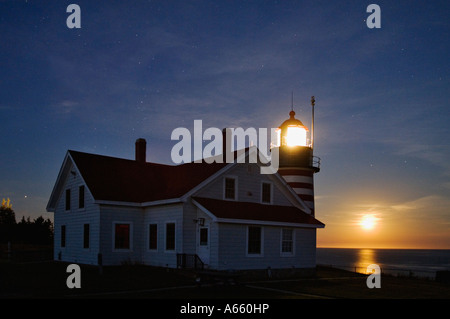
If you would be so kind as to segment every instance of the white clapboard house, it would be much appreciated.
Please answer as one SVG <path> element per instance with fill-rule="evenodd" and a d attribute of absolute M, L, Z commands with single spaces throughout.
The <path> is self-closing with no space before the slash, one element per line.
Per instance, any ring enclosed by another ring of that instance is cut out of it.
<path fill-rule="evenodd" d="M 189 163 L 178 165 L 168 165 L 146 162 L 146 141 L 139 138 L 136 142 L 136 160 L 130 160 L 69 150 L 65 157 L 46 209 L 54 214 L 54 259 L 83 264 L 119 265 L 127 262 L 175 268 L 195 265 L 220 270 L 303 268 L 314 268 L 316 264 L 316 229 L 325 225 L 314 218 L 312 211 L 280 174 L 260 174 L 260 163 L 249 163 L 248 157 L 251 152 L 258 152 L 254 146 L 245 150 L 246 163 Z"/>

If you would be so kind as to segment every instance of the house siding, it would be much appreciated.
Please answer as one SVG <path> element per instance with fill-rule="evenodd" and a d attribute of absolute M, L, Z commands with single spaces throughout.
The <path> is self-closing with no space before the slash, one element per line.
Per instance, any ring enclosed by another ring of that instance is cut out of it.
<path fill-rule="evenodd" d="M 185 231 L 184 227 L 183 212 L 184 204 L 179 204 L 149 207 L 145 209 L 143 224 L 144 229 L 143 232 L 144 236 L 142 239 L 143 262 L 148 265 L 167 267 L 174 268 L 177 266 L 176 254 L 183 252 L 184 237 Z M 175 250 L 166 250 L 166 223 L 175 223 Z M 149 224 L 157 224 L 157 250 L 150 250 L 148 245 L 149 241 Z M 192 219 L 191 222 L 193 224 Z"/>
<path fill-rule="evenodd" d="M 75 172 L 76 175 L 68 174 L 61 192 L 58 198 L 54 214 L 54 259 L 59 260 L 85 264 L 97 264 L 97 256 L 99 249 L 99 236 L 100 232 L 99 213 L 99 206 L 94 204 L 94 199 L 85 185 L 85 197 L 84 208 L 78 209 L 79 199 L 79 193 L 78 195 L 79 186 L 84 185 L 83 181 L 79 173 L 71 163 L 69 170 Z M 89 248 L 84 248 L 83 241 L 84 224 L 89 224 Z M 66 243 L 65 247 L 61 247 L 61 227 L 63 224 L 66 228 Z M 66 210 L 66 188 L 71 190 L 70 210 Z"/>
<path fill-rule="evenodd" d="M 232 168 L 217 178 L 208 185 L 195 194 L 194 196 L 218 199 L 224 199 L 224 178 L 228 176 L 237 178 L 237 201 L 254 202 L 261 203 L 262 182 L 267 182 L 272 184 L 272 205 L 292 206 L 291 200 L 293 200 L 292 195 L 290 200 L 280 189 L 281 183 L 276 178 L 272 178 L 267 174 L 260 174 L 260 167 L 256 164 L 244 163 L 246 164 L 237 164 Z"/>
<path fill-rule="evenodd" d="M 216 222 L 211 222 L 210 225 L 210 230 L 211 228 L 210 235 L 211 242 L 210 245 L 210 264 L 211 268 L 216 269 L 220 269 L 219 260 L 219 255 L 220 243 L 219 245 L 220 237 L 220 231 L 219 224 Z"/>
<path fill-rule="evenodd" d="M 281 227 L 254 225 L 262 227 L 262 249 L 263 253 L 259 256 L 249 256 L 247 253 L 247 229 L 249 225 L 220 223 L 218 235 L 219 239 L 218 260 L 217 269 L 223 270 L 258 269 L 267 269 L 269 266 L 271 269 L 292 268 L 312 268 L 316 266 L 316 230 L 305 228 L 294 228 L 294 256 L 281 256 Z"/>
<path fill-rule="evenodd" d="M 101 231 L 100 234 L 100 252 L 102 255 L 102 260 L 104 265 L 118 265 L 126 263 L 140 263 L 142 259 L 142 244 L 144 240 L 143 227 L 143 222 L 144 218 L 143 209 L 138 207 L 126 207 L 106 205 L 101 205 L 100 212 Z M 114 249 L 114 228 L 116 223 L 130 224 L 130 249 Z"/>
<path fill-rule="evenodd" d="M 193 205 L 191 200 L 189 200 L 183 204 L 183 253 L 194 254 L 196 253 L 197 235 L 197 224 L 193 221 L 198 218 L 197 213 L 197 207 Z"/>

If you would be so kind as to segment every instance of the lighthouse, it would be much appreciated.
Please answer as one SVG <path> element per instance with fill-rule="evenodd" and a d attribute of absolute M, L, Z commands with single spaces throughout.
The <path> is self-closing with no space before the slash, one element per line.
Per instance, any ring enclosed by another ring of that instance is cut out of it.
<path fill-rule="evenodd" d="M 314 137 L 314 111 L 315 99 L 313 95 L 311 99 L 312 112 L 311 131 L 298 119 L 295 116 L 296 114 L 293 109 L 293 103 L 288 119 L 283 122 L 276 130 L 277 136 L 277 141 L 271 148 L 277 147 L 279 150 L 279 167 L 278 172 L 304 202 L 311 210 L 311 215 L 314 215 L 314 174 L 320 172 L 320 158 L 313 155 Z"/>

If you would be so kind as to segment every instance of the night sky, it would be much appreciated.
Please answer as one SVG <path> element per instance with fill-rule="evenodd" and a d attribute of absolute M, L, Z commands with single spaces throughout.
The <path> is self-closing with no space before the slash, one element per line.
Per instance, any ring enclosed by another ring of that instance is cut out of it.
<path fill-rule="evenodd" d="M 193 129 L 193 121 L 201 118 L 204 127 L 270 128 L 279 126 L 288 116 L 293 91 L 295 116 L 311 127 L 310 97 L 315 95 L 315 155 L 321 157 L 321 172 L 315 175 L 316 217 L 327 225 L 318 231 L 318 246 L 335 247 L 450 248 L 450 177 L 449 32 L 450 2 L 446 1 L 169 1 L 5 1 L 0 2 L 0 198 L 10 198 L 18 221 L 23 216 L 52 218 L 46 206 L 63 160 L 68 149 L 130 159 L 134 159 L 134 141 L 141 137 L 147 139 L 147 160 L 171 165 L 170 151 L 177 141 L 171 141 L 171 132 L 178 127 Z M 73 2 L 81 7 L 81 29 L 68 29 L 66 8 Z M 368 29 L 366 8 L 373 2 L 381 7 L 381 29 Z M 364 215 L 371 215 L 377 224 L 369 231 L 358 224 Z"/>

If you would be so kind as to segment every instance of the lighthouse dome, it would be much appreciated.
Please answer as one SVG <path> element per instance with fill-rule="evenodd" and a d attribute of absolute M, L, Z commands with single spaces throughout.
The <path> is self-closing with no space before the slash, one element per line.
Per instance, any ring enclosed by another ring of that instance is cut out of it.
<path fill-rule="evenodd" d="M 308 131 L 308 129 L 300 120 L 295 118 L 295 112 L 291 110 L 289 114 L 290 118 L 284 121 L 279 127 L 280 130 L 286 129 L 286 128 L 291 126 L 296 127 L 301 127 Z"/>

